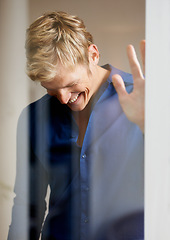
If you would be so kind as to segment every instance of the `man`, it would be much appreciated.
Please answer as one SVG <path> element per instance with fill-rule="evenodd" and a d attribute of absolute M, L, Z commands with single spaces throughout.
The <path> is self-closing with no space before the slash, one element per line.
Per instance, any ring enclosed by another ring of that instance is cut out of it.
<path fill-rule="evenodd" d="M 40 233 L 43 240 L 93 239 L 104 226 L 111 222 L 143 210 L 143 147 L 144 119 L 144 78 L 133 47 L 129 45 L 127 49 L 132 75 L 121 71 L 108 64 L 102 67 L 99 66 L 99 52 L 97 47 L 94 43 L 91 35 L 86 29 L 81 19 L 63 12 L 49 12 L 38 18 L 27 30 L 26 48 L 27 62 L 27 74 L 34 81 L 38 81 L 46 89 L 48 94 L 36 102 L 29 105 L 21 115 L 18 126 L 18 160 L 17 175 L 15 187 L 16 196 L 13 209 L 13 217 L 8 239 L 39 239 Z M 50 186 L 49 210 L 43 224 L 46 206 L 45 199 L 48 186 Z M 144 60 L 144 40 L 141 44 L 142 55 Z"/>

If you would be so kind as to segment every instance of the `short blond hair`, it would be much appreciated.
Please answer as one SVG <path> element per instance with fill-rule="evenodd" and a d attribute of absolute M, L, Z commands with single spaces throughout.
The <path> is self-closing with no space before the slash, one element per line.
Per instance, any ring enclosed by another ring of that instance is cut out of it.
<path fill-rule="evenodd" d="M 46 81 L 51 80 L 55 77 L 56 73 L 57 65 L 59 63 L 66 67 L 73 68 L 75 65 L 82 64 L 89 67 L 88 48 L 93 42 L 93 38 L 91 34 L 87 31 L 85 26 L 82 20 L 76 16 L 70 15 L 64 12 L 50 12 L 44 14 L 31 24 L 26 33 L 26 41 L 25 48 L 26 46 L 27 68 L 27 73 L 30 78 L 34 81 Z"/>

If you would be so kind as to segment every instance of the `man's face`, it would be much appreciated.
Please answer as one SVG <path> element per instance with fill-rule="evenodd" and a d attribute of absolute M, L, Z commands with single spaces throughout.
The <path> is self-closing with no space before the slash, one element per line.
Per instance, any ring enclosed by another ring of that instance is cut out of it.
<path fill-rule="evenodd" d="M 59 70 L 55 78 L 52 80 L 48 82 L 42 82 L 41 85 L 45 88 L 47 89 L 47 93 L 52 96 L 55 96 L 62 104 L 66 104 L 74 111 L 80 111 L 84 109 L 95 92 L 96 91 L 93 76 L 93 74 L 89 72 L 85 66 L 80 65 L 76 66 L 74 70 L 70 70 L 60 65 Z"/>

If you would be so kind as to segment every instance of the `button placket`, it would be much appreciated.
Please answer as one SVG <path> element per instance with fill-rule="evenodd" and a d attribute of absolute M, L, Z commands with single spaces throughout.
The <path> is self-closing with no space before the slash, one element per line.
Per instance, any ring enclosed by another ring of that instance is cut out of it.
<path fill-rule="evenodd" d="M 88 223 L 89 221 L 90 220 L 86 217 L 84 220 L 85 223 Z"/>
<path fill-rule="evenodd" d="M 87 239 L 88 231 L 88 225 L 89 221 L 88 214 L 88 193 L 89 189 L 88 184 L 88 177 L 89 173 L 87 157 L 87 153 L 83 151 L 82 152 L 80 159 L 80 171 L 81 189 L 81 225 L 80 236 L 81 234 L 80 240 L 85 240 Z"/>

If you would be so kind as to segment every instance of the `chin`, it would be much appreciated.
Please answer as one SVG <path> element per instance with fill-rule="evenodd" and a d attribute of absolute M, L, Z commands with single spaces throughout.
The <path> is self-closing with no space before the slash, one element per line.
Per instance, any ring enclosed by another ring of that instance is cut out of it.
<path fill-rule="evenodd" d="M 79 106 L 75 106 L 70 104 L 68 104 L 68 107 L 73 111 L 81 111 L 81 108 Z"/>
<path fill-rule="evenodd" d="M 78 111 L 76 112 L 84 110 L 86 106 L 84 105 L 72 105 L 70 104 L 68 105 L 71 110 L 74 111 Z"/>

